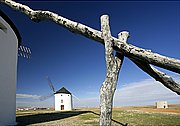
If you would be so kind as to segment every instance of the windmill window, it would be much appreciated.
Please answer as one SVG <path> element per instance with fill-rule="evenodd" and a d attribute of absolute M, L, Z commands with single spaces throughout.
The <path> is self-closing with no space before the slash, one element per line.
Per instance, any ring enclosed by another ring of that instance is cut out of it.
<path fill-rule="evenodd" d="M 62 95 L 61 94 L 61 96 L 62 96 Z"/>
<path fill-rule="evenodd" d="M 61 103 L 63 103 L 63 100 L 61 100 Z"/>
<path fill-rule="evenodd" d="M 69 96 L 69 95 L 68 94 L 68 96 Z"/>

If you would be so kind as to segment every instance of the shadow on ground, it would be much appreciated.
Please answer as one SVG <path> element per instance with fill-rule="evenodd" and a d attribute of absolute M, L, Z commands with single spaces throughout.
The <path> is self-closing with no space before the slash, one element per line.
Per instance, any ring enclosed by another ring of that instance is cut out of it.
<path fill-rule="evenodd" d="M 126 124 L 124 124 L 122 123 L 113 119 L 112 120 L 112 121 L 120 125 L 124 126 L 128 126 L 127 122 Z M 92 113 L 99 116 L 101 115 L 92 111 L 89 111 Z"/>
<path fill-rule="evenodd" d="M 44 113 L 32 115 L 28 115 L 16 117 L 16 121 L 18 122 L 18 125 L 26 125 L 40 123 L 52 121 L 54 121 L 70 117 L 76 116 L 81 114 L 91 112 L 89 111 L 67 111 L 65 112 L 60 112 L 48 113 Z"/>
<path fill-rule="evenodd" d="M 79 111 L 75 110 L 77 111 L 71 111 L 61 112 L 47 113 L 43 113 L 32 115 L 28 115 L 16 117 L 16 121 L 18 122 L 18 125 L 28 125 L 33 124 L 46 122 L 59 120 L 62 119 L 75 116 L 86 113 L 91 113 L 99 116 L 101 115 L 92 111 Z M 113 119 L 112 120 L 112 121 L 117 123 L 118 124 L 122 126 L 126 126 L 129 124 L 124 124 Z"/>

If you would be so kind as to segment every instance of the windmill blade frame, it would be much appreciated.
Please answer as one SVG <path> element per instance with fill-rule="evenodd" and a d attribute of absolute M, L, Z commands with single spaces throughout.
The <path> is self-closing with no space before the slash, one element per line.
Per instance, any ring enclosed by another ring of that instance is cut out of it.
<path fill-rule="evenodd" d="M 53 96 L 54 94 L 55 93 L 50 93 L 52 94 L 49 94 L 45 96 L 42 96 L 38 99 L 41 101 L 43 101 Z"/>
<path fill-rule="evenodd" d="M 28 47 L 26 47 L 22 45 L 21 44 L 19 48 L 18 46 L 18 56 L 19 56 L 29 59 L 31 56 L 31 49 Z"/>
<path fill-rule="evenodd" d="M 73 94 L 71 95 L 75 98 L 79 101 L 81 100 L 78 98 L 78 97 Z"/>
<path fill-rule="evenodd" d="M 54 94 L 56 92 L 52 83 L 49 77 L 48 76 L 46 77 L 51 90 L 53 91 Z"/>

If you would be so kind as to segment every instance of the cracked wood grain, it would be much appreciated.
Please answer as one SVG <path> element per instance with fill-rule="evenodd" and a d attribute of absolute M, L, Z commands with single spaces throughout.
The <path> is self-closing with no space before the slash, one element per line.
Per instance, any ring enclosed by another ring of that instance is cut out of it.
<path fill-rule="evenodd" d="M 114 95 L 117 85 L 118 77 L 121 66 L 123 62 L 124 56 L 122 53 L 117 52 L 116 55 L 117 56 L 114 56 L 113 51 L 113 43 L 109 25 L 109 17 L 106 15 L 102 15 L 101 18 L 101 26 L 102 36 L 104 40 L 105 44 L 105 50 L 106 68 L 106 78 L 102 85 L 101 89 L 100 90 L 100 126 L 111 126 L 112 114 L 113 99 Z M 121 32 L 119 35 L 119 39 L 123 42 L 125 43 L 129 35 L 129 33 L 127 32 Z"/>

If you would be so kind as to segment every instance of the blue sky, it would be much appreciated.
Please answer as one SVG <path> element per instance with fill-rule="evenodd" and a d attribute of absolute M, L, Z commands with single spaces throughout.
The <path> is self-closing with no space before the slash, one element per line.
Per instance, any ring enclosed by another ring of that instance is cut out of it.
<path fill-rule="evenodd" d="M 74 100 L 75 106 L 83 106 L 86 102 L 85 106 L 90 104 L 98 106 L 99 90 L 105 78 L 105 69 L 104 46 L 94 41 L 73 33 L 54 23 L 49 21 L 45 21 L 38 23 L 33 22 L 26 16 L 19 12 L 15 11 L 4 5 L 0 4 L 0 8 L 8 15 L 18 28 L 22 37 L 23 45 L 31 48 L 32 52 L 32 58 L 27 60 L 21 57 L 18 59 L 17 102 L 17 106 L 26 105 L 32 105 L 40 106 L 42 105 L 53 106 L 53 97 L 45 101 L 41 102 L 37 100 L 37 97 L 51 93 L 51 91 L 47 83 L 46 76 L 50 77 L 56 90 L 64 86 L 71 92 L 78 97 L 81 101 Z M 33 9 L 49 10 L 57 13 L 62 16 L 89 26 L 96 29 L 100 30 L 100 16 L 104 14 L 109 14 L 110 19 L 111 34 L 116 37 L 119 32 L 125 30 L 130 32 L 130 38 L 128 39 L 128 43 L 157 52 L 163 55 L 179 59 L 180 55 L 180 2 L 64 2 L 24 2 L 20 2 L 29 6 Z M 162 86 L 158 87 L 152 85 L 162 85 L 156 82 L 149 76 L 132 63 L 129 59 L 125 58 L 119 77 L 117 89 L 115 96 L 114 105 L 145 105 L 154 104 L 155 101 L 160 100 L 166 100 L 172 103 L 180 103 L 179 96 Z M 161 69 L 179 81 L 179 75 L 165 70 Z M 144 97 L 139 101 L 138 88 L 142 92 Z M 157 95 L 153 95 L 152 90 L 157 90 Z M 133 90 L 129 93 L 127 93 L 127 87 Z M 159 95 L 163 95 L 163 97 L 158 97 Z M 148 87 L 144 88 L 143 84 Z M 137 100 L 129 99 L 132 98 Z"/>

